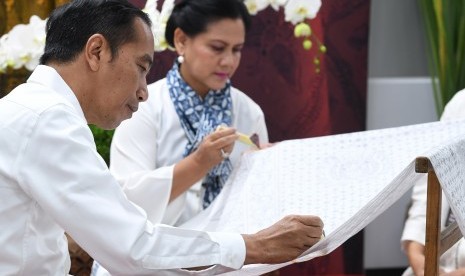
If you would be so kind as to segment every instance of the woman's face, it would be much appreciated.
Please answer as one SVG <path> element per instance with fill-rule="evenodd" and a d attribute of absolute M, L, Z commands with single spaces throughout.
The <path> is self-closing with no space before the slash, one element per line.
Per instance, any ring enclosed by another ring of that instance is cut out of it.
<path fill-rule="evenodd" d="M 232 77 L 240 62 L 241 54 L 245 38 L 245 28 L 242 19 L 223 19 L 210 23 L 207 27 L 206 31 L 193 37 L 188 37 L 178 28 L 175 33 L 176 47 L 179 54 L 184 56 L 184 61 L 181 66 L 180 71 L 183 78 L 199 95 L 204 96 L 210 90 L 217 90 L 223 88 L 228 80 Z"/>

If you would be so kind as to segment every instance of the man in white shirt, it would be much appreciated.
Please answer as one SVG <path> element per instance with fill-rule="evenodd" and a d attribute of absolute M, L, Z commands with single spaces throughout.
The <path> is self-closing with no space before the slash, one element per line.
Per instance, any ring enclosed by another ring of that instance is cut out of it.
<path fill-rule="evenodd" d="M 153 61 L 153 39 L 148 16 L 124 0 L 77 0 L 56 9 L 48 19 L 46 46 L 41 62 L 26 83 L 19 86 L 0 101 L 0 233 L 0 275 L 66 275 L 69 271 L 69 258 L 64 230 L 89 254 L 116 275 L 147 275 L 159 273 L 170 275 L 178 272 L 177 268 L 189 268 L 207 266 L 210 273 L 239 268 L 246 263 L 279 263 L 294 259 L 320 239 L 323 224 L 317 216 L 288 216 L 270 227 L 255 234 L 216 233 L 196 231 L 151 224 L 142 209 L 128 201 L 96 151 L 92 135 L 86 124 L 93 124 L 106 129 L 114 128 L 136 111 L 139 103 L 147 99 L 146 75 Z M 238 137 L 232 128 L 218 133 L 219 146 Z"/>

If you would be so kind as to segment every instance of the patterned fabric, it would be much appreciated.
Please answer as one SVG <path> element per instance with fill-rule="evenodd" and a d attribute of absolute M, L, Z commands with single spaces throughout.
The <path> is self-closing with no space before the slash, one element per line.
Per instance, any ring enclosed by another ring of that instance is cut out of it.
<path fill-rule="evenodd" d="M 176 61 L 167 75 L 167 80 L 170 96 L 180 120 L 181 125 L 185 132 L 189 142 L 186 146 L 183 157 L 187 156 L 198 148 L 203 138 L 214 131 L 219 125 L 224 124 L 231 127 L 232 121 L 232 102 L 230 94 L 230 89 L 231 85 L 229 81 L 223 89 L 215 91 L 211 90 L 207 94 L 203 100 L 182 78 L 179 72 L 179 65 Z M 203 201 L 203 208 L 207 208 L 220 192 L 232 170 L 232 165 L 229 158 L 225 158 L 222 162 L 209 171 L 202 184 L 205 190 Z"/>

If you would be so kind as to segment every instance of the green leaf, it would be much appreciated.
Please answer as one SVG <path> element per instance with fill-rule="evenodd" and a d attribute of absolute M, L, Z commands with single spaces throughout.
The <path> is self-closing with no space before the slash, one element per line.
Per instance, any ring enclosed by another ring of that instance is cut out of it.
<path fill-rule="evenodd" d="M 109 161 L 110 149 L 111 141 L 113 136 L 114 130 L 104 130 L 95 126 L 96 125 L 89 125 L 90 128 L 94 137 L 94 139 L 98 153 L 100 154 L 107 164 L 108 165 L 109 165 Z"/>
<path fill-rule="evenodd" d="M 464 0 L 442 1 L 444 0 L 418 0 L 418 2 L 422 15 L 426 33 L 428 48 L 428 62 L 432 80 L 437 112 L 441 114 L 448 101 L 459 91 L 465 87 L 465 39 L 464 35 L 465 31 L 465 5 Z"/>

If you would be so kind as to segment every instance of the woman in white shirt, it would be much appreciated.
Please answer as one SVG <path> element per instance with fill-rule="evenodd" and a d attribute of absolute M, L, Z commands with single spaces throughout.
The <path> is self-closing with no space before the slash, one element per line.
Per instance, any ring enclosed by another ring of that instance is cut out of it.
<path fill-rule="evenodd" d="M 424 251 L 426 224 L 426 211 L 427 185 L 426 174 L 422 180 L 415 184 L 412 194 L 412 206 L 409 208 L 408 217 L 405 224 L 401 240 L 403 249 L 406 253 L 409 260 L 410 267 L 403 273 L 403 276 L 419 275 L 423 275 L 425 258 Z M 465 275 L 465 245 L 463 237 L 453 246 L 440 257 L 440 265 L 441 275 Z M 461 90 L 455 94 L 453 98 L 447 104 L 441 117 L 441 120 L 465 119 L 465 90 Z M 443 193 L 442 199 L 441 224 L 443 227 L 449 224 L 451 215 L 449 205 Z"/>
<path fill-rule="evenodd" d="M 234 142 L 237 137 L 234 130 L 247 134 L 257 133 L 262 143 L 269 142 L 263 113 L 259 106 L 242 92 L 231 86 L 230 79 L 239 65 L 246 32 L 250 24 L 250 17 L 244 4 L 238 0 L 218 1 L 214 0 L 192 1 L 187 0 L 176 5 L 167 23 L 165 34 L 167 42 L 176 49 L 179 56 L 165 78 L 149 85 L 149 100 L 143 104 L 133 118 L 122 124 L 115 132 L 111 150 L 110 169 L 119 181 L 131 201 L 144 208 L 153 222 L 178 225 L 184 222 L 208 206 L 220 191 L 241 154 L 248 147 Z M 213 147 L 211 143 L 228 138 L 227 146 Z M 219 125 L 227 125 L 226 131 L 214 132 Z"/>

